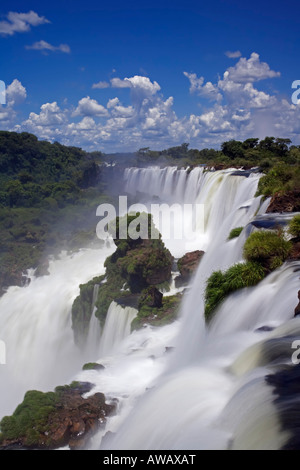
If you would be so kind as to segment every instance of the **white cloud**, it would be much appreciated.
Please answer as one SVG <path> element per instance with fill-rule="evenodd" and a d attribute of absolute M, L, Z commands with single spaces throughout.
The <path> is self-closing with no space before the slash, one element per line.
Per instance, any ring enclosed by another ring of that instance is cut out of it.
<path fill-rule="evenodd" d="M 14 79 L 12 83 L 8 85 L 6 91 L 6 95 L 7 105 L 12 107 L 19 104 L 25 100 L 27 96 L 27 93 L 25 88 L 22 84 L 18 79 Z"/>
<path fill-rule="evenodd" d="M 66 117 L 65 113 L 61 110 L 56 101 L 51 103 L 46 103 L 41 106 L 40 111 L 40 115 L 33 112 L 30 113 L 29 118 L 24 124 L 28 127 L 34 129 L 38 126 L 39 127 L 50 126 L 60 126 L 64 124 Z"/>
<path fill-rule="evenodd" d="M 211 83 L 213 82 L 208 82 L 204 84 L 204 78 L 202 77 L 198 78 L 196 74 L 192 73 L 184 72 L 184 75 L 189 79 L 190 83 L 190 93 L 196 93 L 200 96 L 201 96 L 210 100 L 214 100 L 218 101 L 222 100 L 222 96 L 218 89 L 219 88 Z"/>
<path fill-rule="evenodd" d="M 112 88 L 130 88 L 131 86 L 129 82 L 125 80 L 123 80 L 119 78 L 113 78 L 110 80 Z"/>
<path fill-rule="evenodd" d="M 104 89 L 109 87 L 110 86 L 108 82 L 104 81 L 99 81 L 98 83 L 94 83 L 92 86 L 92 89 Z"/>
<path fill-rule="evenodd" d="M 295 144 L 300 144 L 300 106 L 296 106 L 287 100 L 282 100 L 278 95 L 259 89 L 255 83 L 273 75 L 277 78 L 277 72 L 273 72 L 267 64 L 261 62 L 257 54 L 252 54 L 250 59 L 239 60 L 235 67 L 226 70 L 216 84 L 194 74 L 184 73 L 190 83 L 190 88 L 197 104 L 201 104 L 200 112 L 178 117 L 174 109 L 176 101 L 172 96 L 165 98 L 158 83 L 142 76 L 112 79 L 110 85 L 116 88 L 129 88 L 128 103 L 122 103 L 119 96 L 112 95 L 105 107 L 89 96 L 84 97 L 73 107 L 66 102 L 62 110 L 56 102 L 43 104 L 38 114 L 30 113 L 28 119 L 13 127 L 12 123 L 16 124 L 16 112 L 12 106 L 26 97 L 26 91 L 18 81 L 14 81 L 10 88 L 10 113 L 7 114 L 7 108 L 0 108 L 1 128 L 13 128 L 19 131 L 26 130 L 48 140 L 58 140 L 67 145 L 77 145 L 90 150 L 115 151 L 132 151 L 143 146 L 155 149 L 162 149 L 189 141 L 191 148 L 216 147 L 226 140 L 232 139 L 243 140 L 249 137 L 263 138 L 267 135 L 291 138 Z M 203 97 L 216 101 L 212 104 L 208 101 L 202 102 Z M 243 81 L 247 75 L 249 81 Z"/>
<path fill-rule="evenodd" d="M 238 50 L 236 51 L 226 51 L 225 54 L 228 58 L 232 58 L 232 59 L 241 57 L 242 55 L 240 51 Z"/>
<path fill-rule="evenodd" d="M 268 64 L 260 61 L 259 54 L 253 52 L 248 60 L 245 58 L 241 57 L 237 64 L 233 67 L 230 67 L 225 73 L 223 77 L 237 83 L 243 83 L 254 82 L 270 78 L 280 77 L 280 72 L 276 72 L 270 69 Z"/>
<path fill-rule="evenodd" d="M 109 100 L 107 104 L 107 107 L 108 109 L 113 108 L 119 104 L 120 103 L 119 98 L 115 97 L 115 98 Z"/>
<path fill-rule="evenodd" d="M 51 23 L 44 16 L 40 16 L 32 10 L 27 13 L 20 13 L 11 11 L 7 15 L 6 20 L 0 22 L 0 34 L 5 35 L 12 35 L 16 33 L 22 33 L 30 31 L 31 26 L 36 26 L 47 23 Z"/>
<path fill-rule="evenodd" d="M 130 87 L 134 90 L 143 90 L 148 94 L 154 95 L 155 93 L 161 89 L 161 88 L 157 82 L 155 81 L 152 83 L 148 77 L 140 76 L 135 76 L 133 77 L 124 79 L 125 82 L 130 83 Z"/>
<path fill-rule="evenodd" d="M 108 112 L 106 108 L 98 103 L 96 100 L 92 99 L 88 96 L 86 97 L 81 99 L 78 103 L 78 105 L 76 109 L 73 114 L 73 116 L 77 116 L 81 115 L 88 116 L 107 116 Z"/>
<path fill-rule="evenodd" d="M 26 49 L 31 50 L 47 51 L 56 52 L 70 53 L 71 51 L 70 46 L 66 44 L 61 44 L 58 46 L 54 46 L 47 42 L 43 40 L 36 42 L 30 46 L 25 46 Z"/>

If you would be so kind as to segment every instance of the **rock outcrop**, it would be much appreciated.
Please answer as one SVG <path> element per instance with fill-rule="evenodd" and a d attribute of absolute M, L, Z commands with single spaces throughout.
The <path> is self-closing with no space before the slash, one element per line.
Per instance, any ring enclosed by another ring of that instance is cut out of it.
<path fill-rule="evenodd" d="M 115 405 L 106 404 L 105 397 L 102 393 L 96 393 L 84 399 L 83 394 L 89 392 L 93 385 L 87 383 L 74 383 L 69 386 L 57 387 L 55 392 L 48 392 L 30 391 L 25 394 L 24 400 L 17 408 L 12 416 L 4 417 L 1 422 L 0 449 L 56 449 L 67 446 L 71 449 L 83 449 L 87 443 L 88 439 L 101 427 L 105 426 L 107 416 L 115 410 Z"/>
<path fill-rule="evenodd" d="M 271 201 L 267 210 L 267 213 L 276 212 L 300 212 L 300 190 L 294 190 L 292 191 L 288 191 L 283 194 L 278 193 L 274 195 L 271 199 Z"/>
<path fill-rule="evenodd" d="M 193 274 L 196 270 L 204 254 L 204 251 L 197 250 L 195 251 L 187 253 L 177 261 L 178 269 L 181 275 L 176 278 L 176 285 L 179 285 L 180 283 L 184 283 L 188 282 Z"/>

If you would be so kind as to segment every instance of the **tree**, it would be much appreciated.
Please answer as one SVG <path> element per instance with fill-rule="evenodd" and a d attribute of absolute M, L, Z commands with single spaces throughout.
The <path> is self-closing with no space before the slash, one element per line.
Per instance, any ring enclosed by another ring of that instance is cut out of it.
<path fill-rule="evenodd" d="M 257 147 L 259 140 L 258 138 L 247 138 L 243 143 L 243 147 L 246 149 L 253 149 Z"/>
<path fill-rule="evenodd" d="M 229 157 L 231 159 L 239 158 L 243 158 L 245 156 L 242 142 L 234 140 L 229 140 L 231 141 L 224 142 L 222 143 L 221 148 L 224 155 Z"/>

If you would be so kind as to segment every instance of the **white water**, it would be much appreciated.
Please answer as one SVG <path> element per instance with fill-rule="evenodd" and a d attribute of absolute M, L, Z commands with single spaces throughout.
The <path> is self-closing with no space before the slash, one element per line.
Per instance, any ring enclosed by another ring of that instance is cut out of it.
<path fill-rule="evenodd" d="M 99 352 L 101 356 L 105 355 L 109 353 L 113 353 L 119 346 L 122 340 L 130 334 L 131 330 L 131 322 L 136 316 L 138 312 L 136 309 L 129 307 L 124 308 L 114 302 L 112 302 L 108 310 L 106 319 L 101 339 Z"/>
<path fill-rule="evenodd" d="M 113 242 L 110 247 L 104 247 L 98 251 L 87 249 L 71 255 L 64 253 L 57 259 L 50 260 L 49 271 L 51 275 L 35 278 L 33 272 L 29 285 L 23 288 L 15 286 L 10 287 L 7 292 L 0 300 L 0 335 L 6 346 L 6 364 L 0 367 L 1 378 L 0 383 L 0 416 L 12 412 L 18 403 L 22 401 L 24 393 L 29 389 L 38 389 L 46 391 L 62 383 L 67 383 L 75 372 L 84 364 L 83 359 L 73 342 L 73 332 L 71 328 L 71 309 L 73 301 L 79 293 L 79 284 L 86 282 L 95 276 L 104 274 L 104 260 L 113 252 L 115 248 Z"/>
<path fill-rule="evenodd" d="M 147 169 L 130 169 L 126 171 L 126 192 L 145 203 L 151 203 L 156 195 L 162 202 L 196 202 L 205 205 L 205 227 L 193 242 L 164 239 L 165 243 L 176 257 L 192 249 L 204 249 L 206 252 L 184 298 L 179 320 L 170 325 L 160 328 L 147 327 L 129 334 L 129 324 L 135 312 L 119 310 L 122 317 L 118 318 L 119 307 L 112 303 L 98 349 L 94 350 L 92 360 L 100 362 L 106 368 L 99 371 L 79 371 L 86 358 L 78 357 L 72 341 L 70 326 L 70 307 L 79 290 L 79 284 L 103 272 L 103 261 L 110 251 L 105 249 L 98 253 L 100 262 L 92 251 L 86 250 L 76 255 L 52 262 L 50 276 L 34 279 L 27 288 L 12 288 L 0 300 L 1 337 L 9 346 L 7 354 L 13 361 L 0 369 L 1 374 L 6 371 L 4 391 L 1 395 L 1 411 L 9 411 L 21 401 L 24 391 L 29 388 L 48 389 L 74 379 L 88 381 L 96 385 L 90 393 L 104 392 L 108 400 L 118 399 L 118 413 L 108 420 L 106 428 L 93 438 L 90 448 L 126 449 L 182 449 L 279 448 L 288 437 L 280 431 L 278 419 L 272 400 L 272 390 L 264 382 L 264 375 L 274 369 L 271 362 L 263 355 L 267 338 L 279 338 L 291 331 L 300 334 L 300 319 L 291 320 L 297 301 L 299 273 L 294 271 L 299 264 L 284 266 L 264 280 L 259 286 L 238 292 L 228 298 L 220 308 L 209 328 L 205 327 L 203 316 L 203 298 L 206 279 L 215 269 L 224 269 L 241 260 L 243 245 L 252 227 L 251 222 L 257 214 L 263 214 L 268 204 L 260 205 L 260 199 L 254 197 L 259 175 L 252 175 L 248 178 L 231 175 L 231 171 L 207 172 L 197 168 L 188 173 L 184 170 L 151 168 Z M 227 237 L 231 229 L 238 226 L 246 227 L 239 238 L 228 242 Z M 95 318 L 93 314 L 90 332 L 99 337 L 100 332 L 95 330 Z M 262 326 L 277 327 L 273 332 L 255 331 Z M 113 439 L 102 439 L 107 430 L 115 433 Z M 288 351 L 283 361 L 289 362 Z"/>

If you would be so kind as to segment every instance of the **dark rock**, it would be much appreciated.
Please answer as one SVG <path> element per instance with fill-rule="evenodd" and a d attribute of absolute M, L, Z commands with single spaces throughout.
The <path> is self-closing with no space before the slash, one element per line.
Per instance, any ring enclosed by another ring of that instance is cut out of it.
<path fill-rule="evenodd" d="M 294 315 L 295 317 L 300 315 L 300 289 L 298 292 L 298 296 L 299 302 L 295 309 L 295 315 Z"/>
<path fill-rule="evenodd" d="M 275 212 L 300 212 L 300 190 L 292 190 L 294 191 L 289 191 L 283 194 L 278 193 L 273 196 L 266 213 Z"/>
<path fill-rule="evenodd" d="M 179 271 L 182 277 L 183 281 L 189 280 L 193 273 L 194 273 L 198 266 L 200 261 L 204 254 L 204 251 L 197 250 L 192 252 L 187 253 L 182 257 L 179 259 L 177 263 Z"/>
<path fill-rule="evenodd" d="M 300 241 L 294 242 L 292 239 L 293 245 L 290 258 L 292 261 L 300 259 Z"/>
<path fill-rule="evenodd" d="M 139 305 L 145 305 L 149 307 L 158 308 L 162 307 L 162 303 L 163 295 L 156 287 L 152 286 L 150 286 L 142 292 L 140 299 Z"/>
<path fill-rule="evenodd" d="M 122 307 L 131 307 L 137 309 L 138 307 L 140 296 L 139 294 L 130 294 L 129 292 L 129 294 L 123 297 L 117 298 L 115 300 L 116 303 Z"/>
<path fill-rule="evenodd" d="M 146 278 L 146 282 L 151 285 L 158 285 L 168 281 L 171 277 L 171 260 L 169 264 L 169 265 L 157 269 L 148 274 Z"/>
<path fill-rule="evenodd" d="M 256 329 L 255 328 L 255 332 L 269 332 L 274 330 L 274 328 L 267 325 L 260 327 Z"/>

